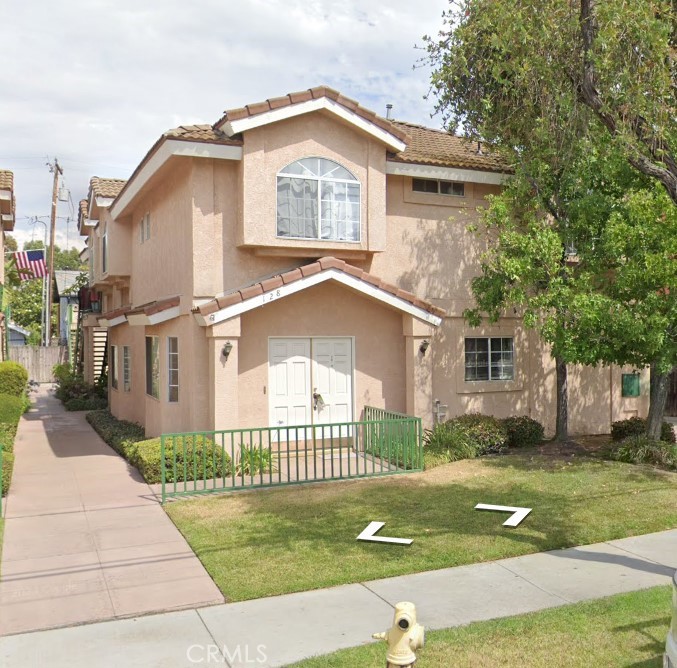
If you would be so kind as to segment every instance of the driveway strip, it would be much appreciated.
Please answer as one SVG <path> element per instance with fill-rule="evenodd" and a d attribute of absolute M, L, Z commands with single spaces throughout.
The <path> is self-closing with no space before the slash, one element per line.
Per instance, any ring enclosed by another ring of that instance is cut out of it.
<path fill-rule="evenodd" d="M 105 444 L 86 422 L 84 412 L 67 413 L 46 386 L 40 388 L 34 406 L 20 421 L 15 444 L 16 459 L 10 493 L 4 505 L 6 519 L 0 575 L 0 635 L 10 634 L 157 612 L 223 603 L 223 596 L 137 471 Z"/>

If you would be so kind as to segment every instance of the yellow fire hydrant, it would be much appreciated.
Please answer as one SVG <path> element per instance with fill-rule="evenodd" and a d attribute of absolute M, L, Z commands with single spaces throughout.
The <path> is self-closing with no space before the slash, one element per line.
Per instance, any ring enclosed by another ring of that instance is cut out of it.
<path fill-rule="evenodd" d="M 424 627 L 416 622 L 416 609 L 414 604 L 410 602 L 400 602 L 395 607 L 395 613 L 392 627 L 386 632 L 372 634 L 372 638 L 385 640 L 388 644 L 388 651 L 386 668 L 408 666 L 414 666 L 417 657 L 414 651 L 424 647 L 425 635 Z"/>

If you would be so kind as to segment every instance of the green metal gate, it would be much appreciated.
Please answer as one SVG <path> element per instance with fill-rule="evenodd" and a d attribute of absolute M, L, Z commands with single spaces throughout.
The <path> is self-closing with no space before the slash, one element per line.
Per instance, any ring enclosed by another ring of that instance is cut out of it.
<path fill-rule="evenodd" d="M 422 430 L 421 419 L 365 406 L 364 420 L 352 422 L 167 434 L 161 435 L 161 465 L 162 501 L 173 497 L 322 481 L 400 474 L 423 469 Z"/>

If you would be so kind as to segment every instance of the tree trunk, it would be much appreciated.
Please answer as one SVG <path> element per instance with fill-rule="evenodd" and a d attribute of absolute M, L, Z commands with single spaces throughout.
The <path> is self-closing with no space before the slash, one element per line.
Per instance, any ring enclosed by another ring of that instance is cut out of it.
<path fill-rule="evenodd" d="M 662 425 L 668 392 L 670 376 L 670 372 L 661 373 L 656 370 L 655 364 L 652 364 L 650 378 L 650 402 L 646 433 L 648 437 L 656 440 L 660 439 Z"/>
<path fill-rule="evenodd" d="M 560 357 L 555 356 L 556 368 L 557 407 L 556 426 L 556 435 L 555 437 L 557 441 L 564 441 L 568 439 L 568 374 L 566 362 Z"/>

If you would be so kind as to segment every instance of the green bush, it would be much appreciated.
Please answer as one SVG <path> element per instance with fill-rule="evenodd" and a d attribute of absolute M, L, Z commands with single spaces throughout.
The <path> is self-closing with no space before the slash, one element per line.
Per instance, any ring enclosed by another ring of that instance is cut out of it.
<path fill-rule="evenodd" d="M 613 422 L 611 426 L 611 436 L 613 441 L 621 441 L 630 437 L 644 435 L 646 430 L 646 420 L 635 416 L 624 420 Z M 675 443 L 676 439 L 672 425 L 664 421 L 661 426 L 661 435 L 660 440 L 669 443 Z"/>
<path fill-rule="evenodd" d="M 17 424 L 0 423 L 0 448 L 5 452 L 12 452 L 17 429 Z"/>
<path fill-rule="evenodd" d="M 509 448 L 516 447 L 533 446 L 543 441 L 544 437 L 544 427 L 537 421 L 527 416 L 515 416 L 506 418 L 501 421 L 507 432 L 507 445 Z"/>
<path fill-rule="evenodd" d="M 89 412 L 86 416 L 86 419 L 103 440 L 122 456 L 128 459 L 128 451 L 133 444 L 137 442 L 145 439 L 145 433 L 143 427 L 135 423 L 117 419 L 106 409 Z"/>
<path fill-rule="evenodd" d="M 387 465 L 409 470 L 421 468 L 420 455 L 416 427 L 414 423 L 389 422 L 382 424 L 375 423 L 365 427 L 365 436 L 364 451 L 381 459 Z"/>
<path fill-rule="evenodd" d="M 631 436 L 621 442 L 612 453 L 613 458 L 620 461 L 637 464 L 646 464 L 670 470 L 677 470 L 677 445 L 660 440 L 656 441 L 648 438 L 644 435 Z"/>
<path fill-rule="evenodd" d="M 26 393 L 28 378 L 28 372 L 22 365 L 11 361 L 0 362 L 0 394 L 12 395 L 18 397 Z"/>
<path fill-rule="evenodd" d="M 432 430 L 426 430 L 424 434 L 424 461 L 426 470 L 439 465 L 465 459 L 475 458 L 478 453 L 478 449 L 464 429 L 450 421 L 435 425 Z"/>
<path fill-rule="evenodd" d="M 28 404 L 25 396 L 17 396 L 6 394 L 0 394 L 0 423 L 15 425 L 19 422 L 21 415 L 26 411 Z"/>
<path fill-rule="evenodd" d="M 2 497 L 6 496 L 9 490 L 12 475 L 14 460 L 14 454 L 11 452 L 3 452 L 2 459 L 1 486 L 2 490 L 1 493 Z"/>
<path fill-rule="evenodd" d="M 237 475 L 242 477 L 247 476 L 253 476 L 261 474 L 267 474 L 277 469 L 272 461 L 272 454 L 270 450 L 266 448 L 259 448 L 254 445 L 248 446 L 244 444 L 240 444 L 240 451 L 235 469 Z"/>
<path fill-rule="evenodd" d="M 506 450 L 508 437 L 506 428 L 498 418 L 478 413 L 470 413 L 447 420 L 447 424 L 467 435 L 468 442 L 476 448 L 477 456 L 489 454 L 500 454 Z"/>
<path fill-rule="evenodd" d="M 165 478 L 168 483 L 218 478 L 232 475 L 232 464 L 230 456 L 210 439 L 201 435 L 165 439 Z M 158 437 L 134 443 L 129 449 L 129 462 L 137 468 L 148 484 L 161 483 L 161 439 Z"/>
<path fill-rule="evenodd" d="M 66 363 L 55 365 L 52 369 L 52 374 L 56 383 L 59 384 L 67 380 L 72 374 L 70 364 Z"/>
<path fill-rule="evenodd" d="M 107 400 L 98 396 L 91 396 L 87 397 L 78 397 L 69 399 L 63 402 L 64 406 L 67 411 L 93 411 L 107 408 Z"/>

